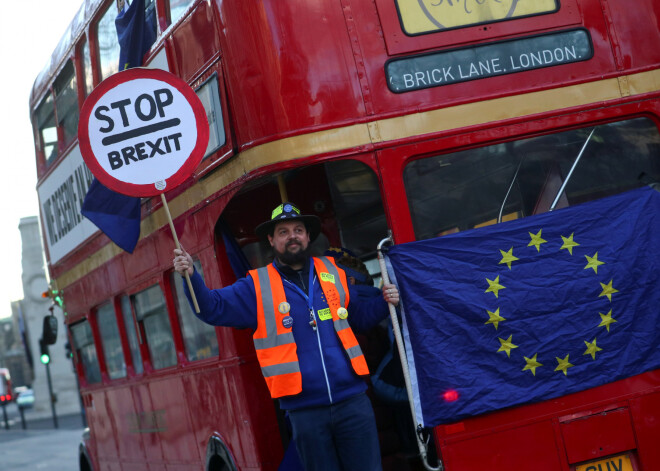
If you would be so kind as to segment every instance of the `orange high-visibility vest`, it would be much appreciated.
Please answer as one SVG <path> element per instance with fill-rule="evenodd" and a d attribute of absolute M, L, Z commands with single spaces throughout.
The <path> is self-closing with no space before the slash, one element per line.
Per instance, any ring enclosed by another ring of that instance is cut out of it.
<path fill-rule="evenodd" d="M 284 319 L 291 314 L 281 307 L 286 300 L 282 278 L 273 265 L 269 265 L 249 272 L 254 282 L 257 300 L 257 328 L 253 335 L 253 339 L 258 360 L 272 398 L 294 395 L 302 392 L 302 379 L 297 354 L 297 350 L 291 326 L 285 327 Z M 349 358 L 354 371 L 359 375 L 368 375 L 369 371 L 363 354 L 346 318 L 342 319 L 340 309 L 345 309 L 349 301 L 348 287 L 345 272 L 337 267 L 334 261 L 326 257 L 314 258 L 313 262 L 321 287 L 329 306 L 334 328 Z"/>

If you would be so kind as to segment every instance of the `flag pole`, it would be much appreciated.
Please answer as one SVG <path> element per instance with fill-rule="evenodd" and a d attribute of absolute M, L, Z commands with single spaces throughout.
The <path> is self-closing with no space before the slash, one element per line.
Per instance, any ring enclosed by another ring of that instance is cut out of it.
<path fill-rule="evenodd" d="M 443 462 L 438 457 L 438 467 L 433 467 L 428 463 L 427 450 L 427 445 L 421 440 L 421 433 L 422 429 L 421 424 L 417 424 L 417 418 L 414 405 L 412 388 L 409 369 L 401 332 L 395 306 L 390 303 L 388 303 L 392 327 L 402 367 L 409 404 L 413 421 L 417 426 L 415 432 L 416 439 L 421 459 L 425 468 L 430 471 L 443 471 Z M 381 241 L 377 247 L 377 251 L 383 284 L 390 284 L 390 281 L 386 266 L 384 257 L 382 253 L 382 249 L 385 243 L 393 243 L 392 235 L 390 230 L 389 236 Z"/>
<path fill-rule="evenodd" d="M 174 239 L 175 243 L 177 249 L 181 250 L 181 246 L 177 236 L 175 228 L 173 222 L 166 199 L 163 192 L 160 195 L 164 210 L 165 210 L 170 228 Z M 186 283 L 189 289 L 195 310 L 196 313 L 200 313 L 200 310 L 198 304 L 191 282 L 189 275 L 186 269 L 185 274 Z"/>

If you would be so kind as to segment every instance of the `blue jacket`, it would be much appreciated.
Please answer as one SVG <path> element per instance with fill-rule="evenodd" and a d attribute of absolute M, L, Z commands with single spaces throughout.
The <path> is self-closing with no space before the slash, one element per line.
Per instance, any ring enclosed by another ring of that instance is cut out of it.
<path fill-rule="evenodd" d="M 304 295 L 287 277 L 283 275 L 283 283 L 287 301 L 291 306 L 290 314 L 293 319 L 292 331 L 295 339 L 302 378 L 302 392 L 296 395 L 280 398 L 280 408 L 289 410 L 326 405 L 342 401 L 366 390 L 366 383 L 353 370 L 333 326 L 332 320 L 321 321 L 317 316 L 317 331 L 311 327 L 308 305 L 308 293 Z M 251 277 L 245 277 L 222 289 L 212 290 L 207 288 L 199 274 L 195 271 L 191 280 L 200 309 L 198 317 L 203 321 L 214 326 L 257 329 L 257 299 L 254 284 Z M 364 332 L 377 324 L 389 315 L 388 305 L 381 296 L 365 299 L 360 297 L 353 286 L 349 285 L 348 321 L 354 332 Z M 315 313 L 328 307 L 315 273 L 312 298 Z M 184 283 L 185 294 L 191 299 Z"/>

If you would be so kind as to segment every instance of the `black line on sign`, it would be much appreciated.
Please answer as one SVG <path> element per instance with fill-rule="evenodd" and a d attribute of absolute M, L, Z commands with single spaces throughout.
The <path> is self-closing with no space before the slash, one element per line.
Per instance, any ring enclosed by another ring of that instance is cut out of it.
<path fill-rule="evenodd" d="M 152 124 L 121 133 L 106 137 L 102 139 L 102 144 L 105 146 L 114 144 L 132 138 L 141 136 L 179 125 L 181 120 L 178 117 L 158 123 Z"/>

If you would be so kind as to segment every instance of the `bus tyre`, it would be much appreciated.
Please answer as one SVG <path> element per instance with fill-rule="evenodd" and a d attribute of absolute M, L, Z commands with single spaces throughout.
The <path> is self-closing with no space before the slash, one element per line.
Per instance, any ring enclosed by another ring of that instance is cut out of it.
<path fill-rule="evenodd" d="M 237 468 L 229 451 L 220 437 L 212 436 L 209 440 L 207 447 L 206 460 L 206 471 L 237 471 Z"/>

